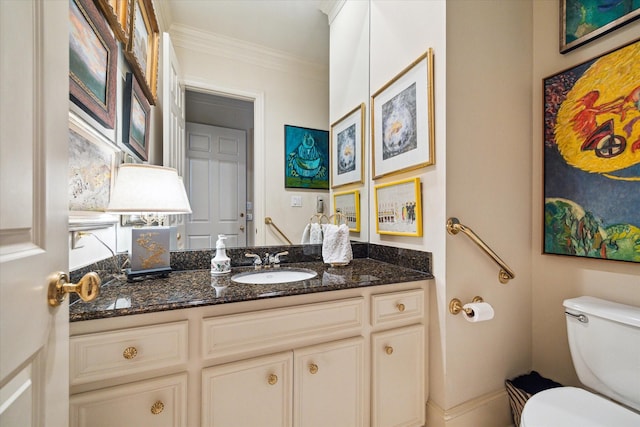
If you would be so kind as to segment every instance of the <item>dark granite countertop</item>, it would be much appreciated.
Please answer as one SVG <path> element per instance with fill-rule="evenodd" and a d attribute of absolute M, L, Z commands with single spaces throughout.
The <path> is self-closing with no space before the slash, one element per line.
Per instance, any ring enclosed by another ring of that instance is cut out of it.
<path fill-rule="evenodd" d="M 424 280 L 434 278 L 431 274 L 389 263 L 366 258 L 359 258 L 352 261 L 348 266 L 332 267 L 321 262 L 285 263 L 280 267 L 305 268 L 314 270 L 319 274 L 312 279 L 282 284 L 239 284 L 231 281 L 230 276 L 239 272 L 252 271 L 253 267 L 234 267 L 230 275 L 212 277 L 209 269 L 174 271 L 169 277 L 130 282 L 125 279 L 114 279 L 104 284 L 97 299 L 91 302 L 76 301 L 69 305 L 70 322 L 156 312 L 194 307 L 247 301 L 312 293 Z"/>

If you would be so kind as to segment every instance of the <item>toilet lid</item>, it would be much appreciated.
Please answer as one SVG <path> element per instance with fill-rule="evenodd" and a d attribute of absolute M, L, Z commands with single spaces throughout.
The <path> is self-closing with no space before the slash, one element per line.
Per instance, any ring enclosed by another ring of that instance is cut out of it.
<path fill-rule="evenodd" d="M 634 412 L 605 398 L 576 387 L 559 387 L 540 392 L 531 397 L 526 403 L 522 414 L 520 427 L 565 427 L 569 426 L 592 427 L 640 427 L 640 414 Z"/>

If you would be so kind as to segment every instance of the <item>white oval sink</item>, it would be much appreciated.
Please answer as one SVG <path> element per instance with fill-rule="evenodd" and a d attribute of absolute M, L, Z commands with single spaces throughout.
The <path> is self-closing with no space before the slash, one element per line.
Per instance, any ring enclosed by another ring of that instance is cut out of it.
<path fill-rule="evenodd" d="M 277 269 L 249 271 L 237 274 L 231 277 L 231 280 L 238 283 L 249 284 L 276 284 L 293 282 L 305 280 L 313 278 L 317 276 L 317 274 L 314 270 L 299 268 L 275 268 Z"/>

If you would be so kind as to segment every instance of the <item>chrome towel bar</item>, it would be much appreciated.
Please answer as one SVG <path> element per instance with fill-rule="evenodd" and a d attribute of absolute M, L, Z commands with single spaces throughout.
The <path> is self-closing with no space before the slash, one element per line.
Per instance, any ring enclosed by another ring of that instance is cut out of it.
<path fill-rule="evenodd" d="M 498 278 L 501 283 L 506 284 L 511 279 L 515 278 L 515 274 L 497 254 L 474 233 L 471 229 L 460 223 L 458 219 L 454 217 L 447 219 L 447 230 L 449 234 L 456 235 L 460 231 L 467 235 L 472 241 L 489 255 L 500 268 Z"/>

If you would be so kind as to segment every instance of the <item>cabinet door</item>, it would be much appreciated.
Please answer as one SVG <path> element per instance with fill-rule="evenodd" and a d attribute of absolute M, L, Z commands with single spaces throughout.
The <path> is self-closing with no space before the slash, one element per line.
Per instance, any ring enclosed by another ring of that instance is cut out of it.
<path fill-rule="evenodd" d="M 187 374 L 182 374 L 113 387 L 96 391 L 72 395 L 70 399 L 70 426 L 75 427 L 151 426 L 156 427 L 181 427 L 187 425 L 186 407 L 187 397 Z"/>
<path fill-rule="evenodd" d="M 294 426 L 299 427 L 350 427 L 365 426 L 365 405 L 366 399 L 364 383 L 364 341 L 361 337 L 308 347 L 294 351 L 294 391 Z"/>
<path fill-rule="evenodd" d="M 400 426 L 423 426 L 425 421 L 425 384 L 427 380 L 425 373 L 425 342 L 423 325 L 415 325 L 372 334 L 372 426 L 377 427 Z"/>
<path fill-rule="evenodd" d="M 291 426 L 293 357 L 292 352 L 286 352 L 212 367 L 202 370 L 202 426 L 229 427 L 249 426 L 274 427 Z"/>

